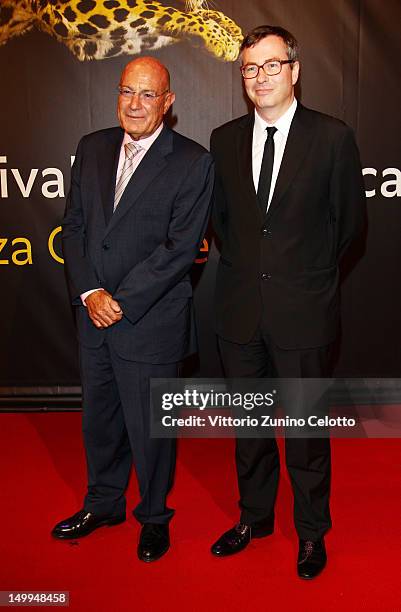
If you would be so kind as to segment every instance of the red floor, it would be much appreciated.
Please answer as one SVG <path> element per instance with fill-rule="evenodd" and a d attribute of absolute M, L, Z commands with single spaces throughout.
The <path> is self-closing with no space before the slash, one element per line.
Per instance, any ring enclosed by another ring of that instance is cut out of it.
<path fill-rule="evenodd" d="M 274 536 L 254 541 L 242 554 L 226 559 L 214 559 L 209 552 L 209 546 L 218 535 L 237 520 L 236 491 L 232 440 L 182 440 L 180 445 L 175 487 L 169 501 L 177 511 L 171 527 L 172 548 L 162 560 L 148 565 L 136 560 L 136 546 L 139 527 L 131 516 L 124 524 L 111 528 L 103 528 L 76 543 L 57 542 L 48 534 L 54 523 L 79 509 L 85 485 L 84 457 L 80 434 L 80 413 L 0 414 L 1 484 L 0 590 L 61 590 L 70 592 L 70 609 L 85 612 L 183 610 L 208 612 L 221 611 L 293 610 L 306 611 L 401 611 L 401 440 L 333 440 L 333 477 L 332 500 L 333 529 L 326 539 L 329 561 L 326 571 L 312 583 L 297 579 L 295 568 L 297 542 L 291 519 L 291 492 L 284 469 L 277 506 L 277 528 Z M 137 493 L 133 479 L 128 494 L 129 507 L 133 506 Z"/>

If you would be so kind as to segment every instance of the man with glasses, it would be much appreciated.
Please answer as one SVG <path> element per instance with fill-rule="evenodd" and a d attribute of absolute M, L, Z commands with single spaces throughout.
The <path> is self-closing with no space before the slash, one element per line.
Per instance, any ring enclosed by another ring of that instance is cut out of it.
<path fill-rule="evenodd" d="M 226 375 L 231 378 L 250 377 L 316 378 L 328 376 L 330 348 L 339 328 L 338 261 L 362 226 L 365 197 L 358 151 L 351 130 L 341 121 L 303 107 L 293 95 L 299 74 L 298 43 L 289 32 L 279 27 L 261 26 L 250 32 L 243 41 L 240 54 L 242 74 L 245 90 L 254 107 L 252 113 L 215 129 L 211 139 L 211 150 L 216 166 L 214 228 L 221 242 L 221 254 L 216 281 L 216 324 L 220 350 Z M 330 444 L 327 438 L 286 438 L 286 461 L 294 496 L 294 520 L 299 539 L 298 574 L 303 579 L 313 579 L 326 565 L 324 535 L 331 525 L 329 506 L 330 472 Z M 236 439 L 236 459 L 241 511 L 239 522 L 212 546 L 212 554 L 222 557 L 242 551 L 252 539 L 270 535 L 274 528 L 274 506 L 279 479 L 279 456 L 275 438 L 265 439 Z"/>
<path fill-rule="evenodd" d="M 54 537 L 64 539 L 81 537 L 104 525 L 115 525 L 125 520 L 125 492 L 133 463 L 139 483 L 140 500 L 133 513 L 142 527 L 137 553 L 140 560 L 149 562 L 160 558 L 169 548 L 169 523 L 174 511 L 166 506 L 166 497 L 172 485 L 175 462 L 174 440 L 150 438 L 150 401 L 149 382 L 151 378 L 171 378 L 177 376 L 179 362 L 196 348 L 193 325 L 192 294 L 189 272 L 203 239 L 207 223 L 214 177 L 212 158 L 203 147 L 171 130 L 162 121 L 174 100 L 166 67 L 153 57 L 143 57 L 129 62 L 121 76 L 118 101 L 119 127 L 103 130 L 87 135 L 80 141 L 72 170 L 71 185 L 63 225 L 63 249 L 71 295 L 77 316 L 83 396 L 83 430 L 88 472 L 88 487 L 82 510 L 57 524 L 52 532 Z"/>

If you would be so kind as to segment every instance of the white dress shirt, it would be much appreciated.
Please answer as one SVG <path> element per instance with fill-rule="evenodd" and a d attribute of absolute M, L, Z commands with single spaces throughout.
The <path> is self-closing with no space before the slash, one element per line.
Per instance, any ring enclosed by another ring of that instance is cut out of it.
<path fill-rule="evenodd" d="M 149 149 L 160 134 L 163 128 L 164 124 L 162 123 L 153 134 L 146 138 L 141 139 L 137 141 L 133 140 L 129 134 L 125 131 L 120 151 L 116 177 L 116 186 L 121 174 L 125 159 L 125 143 L 133 142 L 139 146 L 140 148 L 139 152 L 135 155 L 132 166 L 132 176 Z M 80 296 L 84 306 L 87 297 L 92 293 L 98 290 L 103 290 L 103 288 L 99 287 L 98 288 L 92 289 L 85 292 Z"/>
<path fill-rule="evenodd" d="M 273 136 L 275 149 L 271 183 L 267 207 L 268 210 L 274 191 L 284 152 L 290 128 L 297 106 L 297 100 L 294 98 L 293 102 L 287 110 L 274 124 L 270 124 L 260 117 L 255 108 L 255 119 L 253 131 L 252 150 L 252 160 L 253 182 L 257 193 L 265 143 L 267 138 L 266 127 L 274 126 L 278 129 Z"/>

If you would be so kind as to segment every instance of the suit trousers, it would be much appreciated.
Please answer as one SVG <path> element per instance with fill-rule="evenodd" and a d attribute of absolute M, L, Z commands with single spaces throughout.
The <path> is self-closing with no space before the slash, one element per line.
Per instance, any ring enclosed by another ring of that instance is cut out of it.
<path fill-rule="evenodd" d="M 83 393 L 83 434 L 87 460 L 88 488 L 84 503 L 84 509 L 99 515 L 115 516 L 124 515 L 126 506 L 125 493 L 133 463 L 139 483 L 140 501 L 132 513 L 140 523 L 168 523 L 175 511 L 166 507 L 166 498 L 173 482 L 175 463 L 175 440 L 150 438 L 150 378 L 172 378 L 178 376 L 178 363 L 150 364 L 121 359 L 107 339 L 99 348 L 80 347 L 80 362 Z"/>
<path fill-rule="evenodd" d="M 299 537 L 306 540 L 318 540 L 331 526 L 329 503 L 331 462 L 330 453 L 330 441 L 328 437 L 316 438 L 289 438 L 285 439 L 286 463 L 292 486 L 294 498 L 294 522 Z M 301 350 L 284 350 L 276 346 L 262 323 L 251 342 L 244 344 L 238 344 L 219 338 L 219 345 L 226 376 L 230 378 L 246 377 L 251 378 L 312 378 L 327 377 L 329 368 L 329 347 Z M 277 444 L 275 438 L 263 438 L 251 439 L 237 438 L 236 443 L 236 465 L 240 497 L 241 521 L 267 533 L 272 533 L 274 526 L 274 506 L 278 487 L 280 464 Z"/>

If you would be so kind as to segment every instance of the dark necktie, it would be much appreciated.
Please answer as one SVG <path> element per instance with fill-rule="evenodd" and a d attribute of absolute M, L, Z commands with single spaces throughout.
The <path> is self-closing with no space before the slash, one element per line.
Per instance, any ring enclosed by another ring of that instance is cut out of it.
<path fill-rule="evenodd" d="M 263 214 L 266 214 L 271 183 L 274 158 L 274 134 L 278 129 L 274 127 L 266 127 L 267 135 L 264 149 L 257 194 L 259 204 Z"/>

